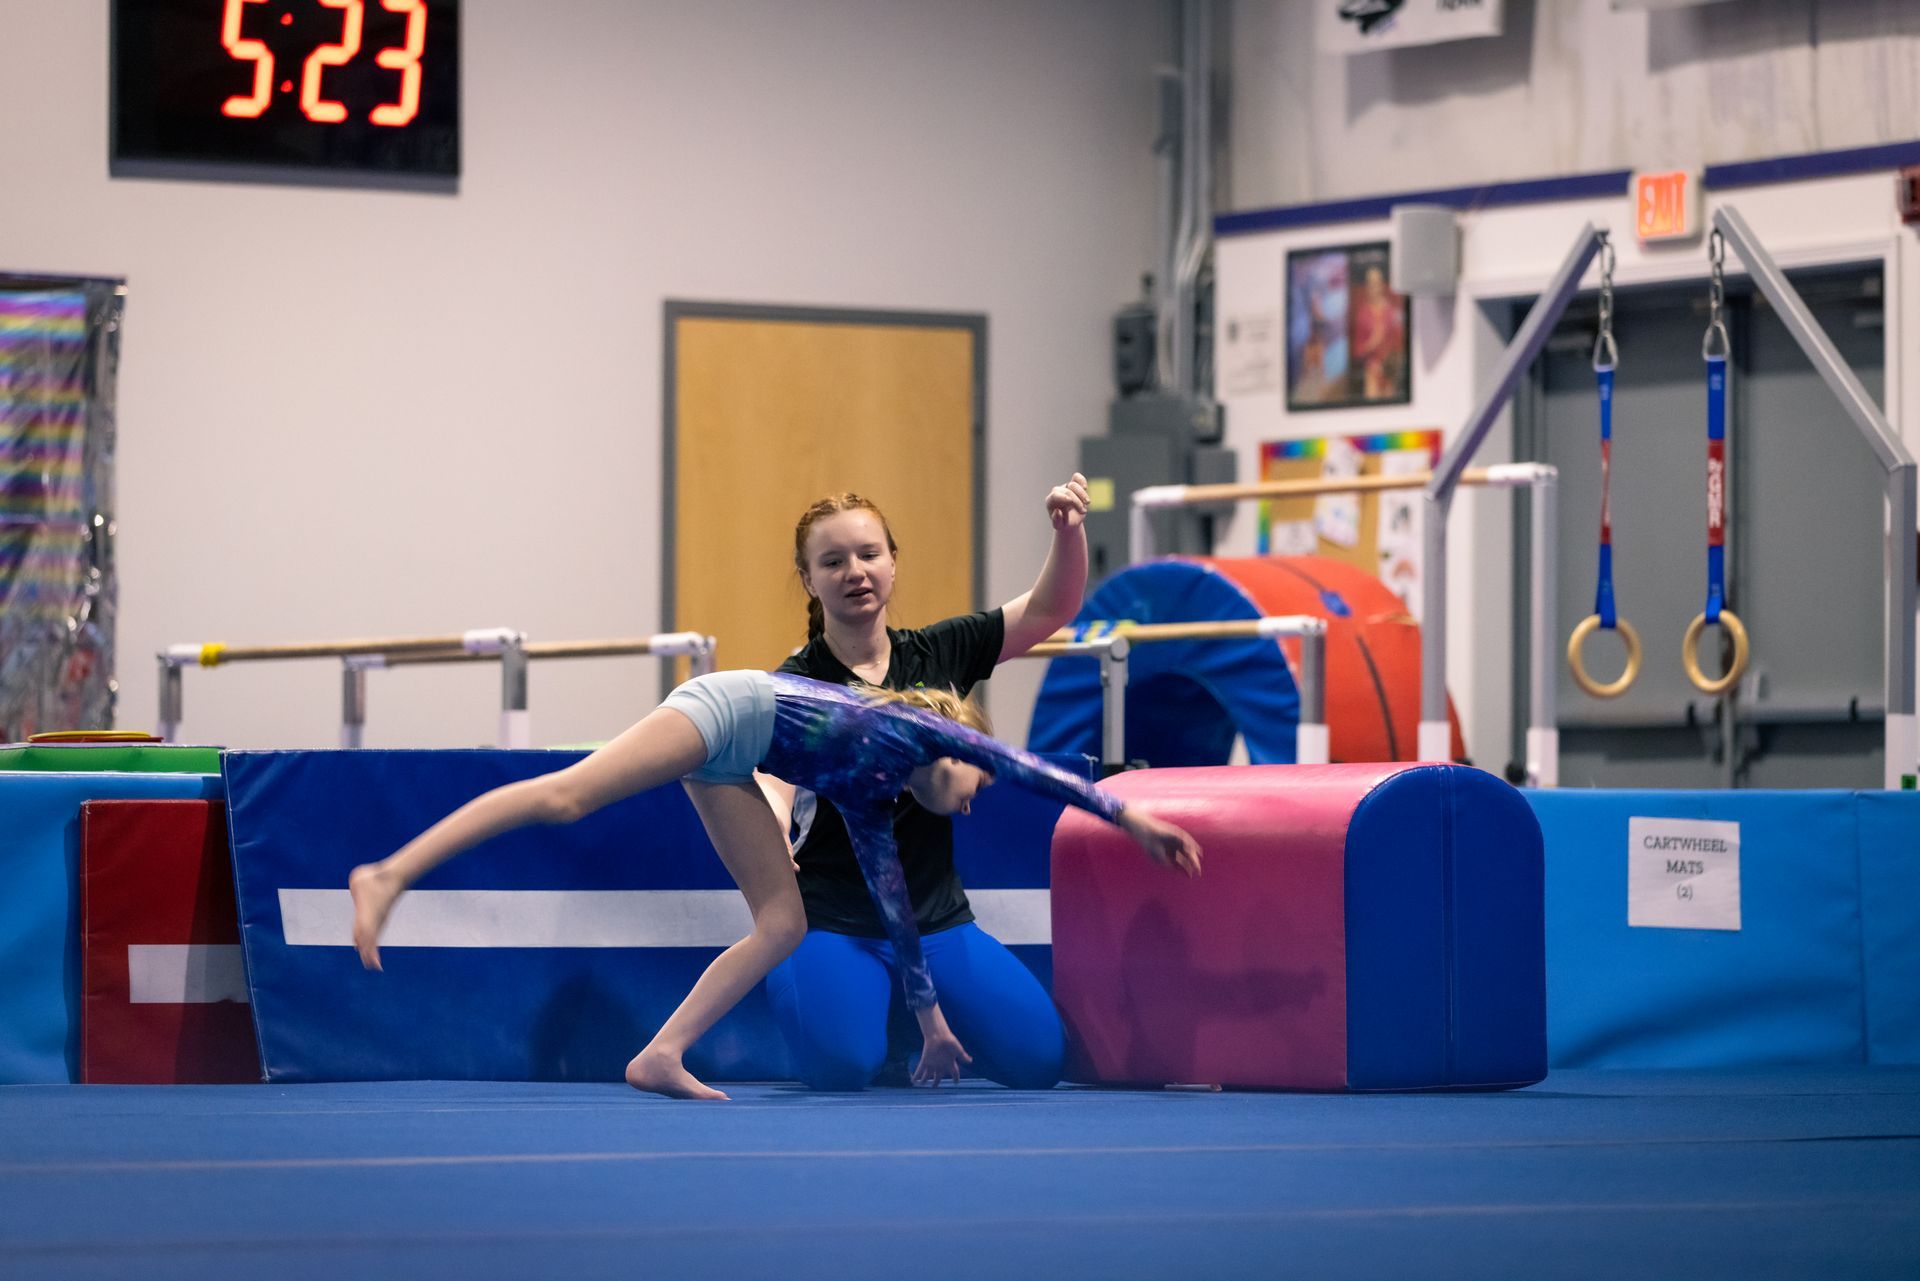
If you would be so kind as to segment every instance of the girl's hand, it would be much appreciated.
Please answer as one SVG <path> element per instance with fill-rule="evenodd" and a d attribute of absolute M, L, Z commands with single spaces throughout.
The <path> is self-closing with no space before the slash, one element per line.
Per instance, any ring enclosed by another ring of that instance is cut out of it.
<path fill-rule="evenodd" d="M 1065 484 L 1054 487 L 1047 496 L 1046 509 L 1055 530 L 1064 530 L 1079 526 L 1085 518 L 1089 507 L 1089 496 L 1086 479 L 1081 473 L 1075 472 Z"/>
<path fill-rule="evenodd" d="M 915 1013 L 924 1037 L 923 1052 L 912 1076 L 913 1083 L 937 1086 L 950 1076 L 957 1084 L 961 1078 L 961 1064 L 970 1064 L 972 1059 L 948 1026 L 940 1007 L 936 1004 Z"/>
<path fill-rule="evenodd" d="M 1201 875 L 1201 852 L 1197 841 L 1184 829 L 1127 806 L 1120 814 L 1118 825 L 1143 848 L 1154 861 L 1182 872 L 1191 879 Z"/>

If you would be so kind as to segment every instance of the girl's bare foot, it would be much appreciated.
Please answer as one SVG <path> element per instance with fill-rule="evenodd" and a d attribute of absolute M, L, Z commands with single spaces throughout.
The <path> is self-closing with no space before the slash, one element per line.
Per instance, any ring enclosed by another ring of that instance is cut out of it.
<path fill-rule="evenodd" d="M 354 910 L 353 929 L 353 942 L 366 969 L 381 970 L 378 946 L 379 937 L 392 907 L 404 888 L 376 863 L 354 867 L 349 876 L 349 888 Z"/>
<path fill-rule="evenodd" d="M 684 1068 L 678 1056 L 649 1046 L 633 1058 L 626 1068 L 625 1079 L 634 1088 L 676 1098 L 707 1100 L 728 1100 L 729 1096 L 702 1083 Z"/>

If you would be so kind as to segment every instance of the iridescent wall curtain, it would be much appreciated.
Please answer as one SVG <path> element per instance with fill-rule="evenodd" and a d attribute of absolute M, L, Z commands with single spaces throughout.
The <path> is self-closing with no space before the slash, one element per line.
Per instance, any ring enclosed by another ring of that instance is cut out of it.
<path fill-rule="evenodd" d="M 114 512 L 112 483 L 118 339 L 125 290 L 119 281 L 59 280 L 0 275 L 0 741 L 20 741 L 39 731 L 112 727 L 114 707 L 114 635 L 117 589 L 111 552 Z"/>

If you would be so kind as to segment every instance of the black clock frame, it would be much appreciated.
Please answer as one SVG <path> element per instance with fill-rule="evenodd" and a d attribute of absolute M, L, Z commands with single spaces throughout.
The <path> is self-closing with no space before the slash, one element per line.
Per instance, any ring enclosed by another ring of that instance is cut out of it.
<path fill-rule="evenodd" d="M 460 166 L 459 0 L 429 0 L 418 116 L 404 127 L 372 125 L 366 118 L 371 106 L 391 99 L 400 77 L 392 70 L 373 65 L 378 49 L 397 46 L 406 19 L 366 0 L 362 47 L 352 62 L 326 71 L 326 97 L 347 102 L 350 116 L 343 123 L 325 124 L 306 119 L 294 92 L 277 92 L 262 116 L 236 120 L 218 114 L 220 102 L 249 88 L 252 74 L 221 45 L 220 31 L 226 0 L 111 0 L 110 173 L 117 177 L 168 177 L 451 192 L 457 188 Z M 300 85 L 303 55 L 338 36 L 339 11 L 310 0 L 277 0 L 247 7 L 265 17 L 279 14 L 290 32 L 279 40 L 256 20 L 246 34 L 266 41 L 282 59 L 273 79 Z"/>

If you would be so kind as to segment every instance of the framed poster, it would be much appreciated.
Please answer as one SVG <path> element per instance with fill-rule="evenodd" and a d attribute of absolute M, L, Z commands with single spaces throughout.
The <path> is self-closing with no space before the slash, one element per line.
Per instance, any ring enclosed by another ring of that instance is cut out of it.
<path fill-rule="evenodd" d="M 1296 411 L 1404 404 L 1411 400 L 1410 321 L 1408 300 L 1389 288 L 1389 244 L 1382 242 L 1361 245 L 1295 250 L 1287 255 L 1287 409 Z"/>

